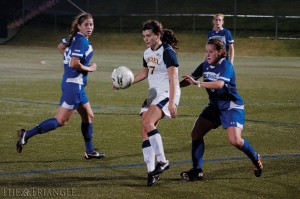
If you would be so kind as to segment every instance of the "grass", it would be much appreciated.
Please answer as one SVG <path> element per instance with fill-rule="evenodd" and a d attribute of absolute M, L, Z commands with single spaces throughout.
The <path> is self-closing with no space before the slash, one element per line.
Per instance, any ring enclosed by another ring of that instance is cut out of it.
<path fill-rule="evenodd" d="M 140 130 L 141 120 L 138 114 L 140 106 L 146 95 L 147 81 L 140 83 L 126 90 L 112 92 L 110 74 L 114 67 L 121 65 L 126 65 L 136 72 L 140 69 L 142 52 L 144 48 L 140 35 L 109 35 L 100 33 L 93 38 L 95 53 L 93 59 L 99 66 L 97 71 L 89 75 L 87 92 L 95 114 L 94 127 L 94 144 L 108 155 L 105 159 L 87 161 L 82 158 L 84 146 L 80 130 L 80 117 L 76 113 L 67 126 L 49 133 L 32 138 L 19 155 L 15 152 L 16 135 L 15 131 L 19 128 L 31 128 L 43 120 L 55 116 L 60 95 L 60 81 L 62 73 L 62 58 L 54 47 L 62 34 L 54 35 L 42 34 L 35 44 L 26 40 L 24 36 L 27 30 L 23 30 L 24 32 L 6 45 L 0 46 L 0 119 L 0 197 L 9 197 L 14 198 L 22 196 L 69 198 L 239 198 L 297 198 L 299 194 L 300 149 L 299 145 L 300 115 L 299 97 L 300 93 L 300 83 L 299 52 L 286 51 L 279 45 L 292 46 L 292 42 L 268 40 L 260 42 L 242 38 L 237 40 L 235 65 L 238 89 L 246 104 L 246 124 L 243 135 L 263 157 L 265 170 L 261 178 L 254 177 L 250 161 L 239 151 L 228 144 L 225 130 L 219 128 L 208 134 L 205 139 L 206 147 L 204 167 L 205 180 L 199 182 L 187 183 L 179 181 L 179 173 L 190 168 L 190 130 L 196 117 L 208 101 L 206 92 L 193 87 L 183 88 L 178 118 L 173 120 L 162 120 L 159 126 L 163 139 L 167 157 L 172 163 L 171 168 L 162 175 L 160 181 L 151 188 L 146 187 L 146 169 L 142 160 Z M 203 58 L 201 39 L 197 45 L 198 35 L 180 35 L 183 46 L 179 54 L 180 75 L 190 73 Z M 276 47 L 278 52 L 273 51 L 269 46 Z M 44 42 L 45 37 L 49 38 L 48 43 Z M 244 41 L 243 45 L 237 44 Z M 186 44 L 189 40 L 191 45 Z"/>
<path fill-rule="evenodd" d="M 287 57 L 300 57 L 300 52 L 299 48 L 300 44 L 300 40 L 285 40 L 263 39 L 236 36 L 234 38 L 235 42 L 234 46 L 236 56 L 257 56 L 259 57 L 264 56 Z M 100 53 L 109 50 L 116 51 L 114 50 L 125 51 L 123 50 L 142 53 L 144 49 L 144 44 L 141 32 L 129 33 L 101 32 L 104 30 L 97 30 L 96 28 L 95 32 L 90 39 L 95 49 Z M 31 25 L 25 26 L 15 38 L 6 43 L 8 46 L 55 47 L 62 38 L 67 37 L 69 27 L 65 30 L 49 31 L 49 27 L 42 24 Z M 179 41 L 179 53 L 188 53 L 201 54 L 198 56 L 203 57 L 202 53 L 204 52 L 204 46 L 207 39 L 207 32 L 200 32 L 193 34 L 189 32 L 182 32 L 174 30 Z M 251 34 L 251 32 L 247 34 Z"/>

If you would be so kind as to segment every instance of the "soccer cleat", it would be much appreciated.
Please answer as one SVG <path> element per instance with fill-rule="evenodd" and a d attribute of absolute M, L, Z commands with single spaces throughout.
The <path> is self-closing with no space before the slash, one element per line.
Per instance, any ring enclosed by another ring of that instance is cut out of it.
<path fill-rule="evenodd" d="M 147 187 L 148 185 L 149 187 L 156 183 L 157 180 L 159 180 L 159 175 L 152 175 L 152 172 L 149 172 L 148 175 Z"/>
<path fill-rule="evenodd" d="M 151 173 L 153 176 L 163 173 L 164 171 L 169 169 L 170 165 L 169 167 L 169 162 L 167 159 L 166 163 L 158 162 L 155 168 Z"/>
<path fill-rule="evenodd" d="M 98 152 L 96 148 L 94 151 L 90 153 L 86 152 L 85 151 L 84 158 L 87 159 L 91 159 L 95 158 L 96 159 L 100 159 L 105 157 L 105 154 L 99 151 Z"/>
<path fill-rule="evenodd" d="M 21 153 L 24 146 L 27 142 L 26 138 L 25 137 L 26 133 L 25 129 L 19 129 L 17 132 L 18 140 L 16 146 L 17 152 L 20 153 Z"/>
<path fill-rule="evenodd" d="M 254 174 L 256 177 L 260 177 L 262 174 L 263 169 L 263 165 L 261 159 L 261 157 L 258 153 L 258 158 L 256 162 L 254 162 L 254 166 L 253 171 L 254 169 Z"/>
<path fill-rule="evenodd" d="M 202 180 L 204 176 L 203 173 L 202 169 L 195 169 L 193 168 L 188 171 L 184 172 L 183 171 L 180 175 L 182 178 L 182 180 L 187 181 L 193 181 Z"/>

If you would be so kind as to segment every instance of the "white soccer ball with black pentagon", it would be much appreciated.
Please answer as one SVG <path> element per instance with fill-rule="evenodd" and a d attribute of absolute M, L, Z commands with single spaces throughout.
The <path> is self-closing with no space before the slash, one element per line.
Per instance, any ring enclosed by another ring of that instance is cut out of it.
<path fill-rule="evenodd" d="M 114 87 L 118 89 L 124 89 L 129 88 L 132 84 L 134 80 L 134 75 L 130 69 L 125 66 L 119 66 L 118 68 L 114 69 L 111 76 L 113 84 Z"/>

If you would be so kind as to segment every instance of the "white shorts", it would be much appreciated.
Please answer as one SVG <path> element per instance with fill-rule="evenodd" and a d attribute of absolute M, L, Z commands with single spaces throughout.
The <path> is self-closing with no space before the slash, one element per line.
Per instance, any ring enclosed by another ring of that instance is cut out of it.
<path fill-rule="evenodd" d="M 163 112 L 164 114 L 163 118 L 171 118 L 171 115 L 168 108 L 169 102 L 169 93 L 168 91 L 158 92 L 154 88 L 150 88 L 148 93 L 148 97 L 144 102 L 141 109 L 140 114 L 140 115 L 144 112 L 145 112 L 149 109 L 150 105 L 155 105 L 160 108 Z M 175 105 L 178 106 L 179 104 L 180 94 L 180 90 L 177 90 L 174 100 Z"/>

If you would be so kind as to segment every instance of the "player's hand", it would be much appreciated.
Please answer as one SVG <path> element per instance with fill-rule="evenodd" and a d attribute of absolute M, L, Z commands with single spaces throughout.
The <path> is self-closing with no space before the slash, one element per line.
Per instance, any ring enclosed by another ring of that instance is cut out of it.
<path fill-rule="evenodd" d="M 119 90 L 119 88 L 118 88 L 113 85 L 113 87 L 112 85 L 113 90 Z"/>
<path fill-rule="evenodd" d="M 197 81 L 192 77 L 189 75 L 185 75 L 181 77 L 185 79 L 183 80 L 185 80 L 191 84 L 193 85 L 197 85 Z"/>
<path fill-rule="evenodd" d="M 89 72 L 93 72 L 96 71 L 97 67 L 96 63 L 92 63 L 89 67 Z"/>
<path fill-rule="evenodd" d="M 171 116 L 171 118 L 176 118 L 177 116 L 177 106 L 173 103 L 169 103 L 169 104 L 168 108 Z"/>

